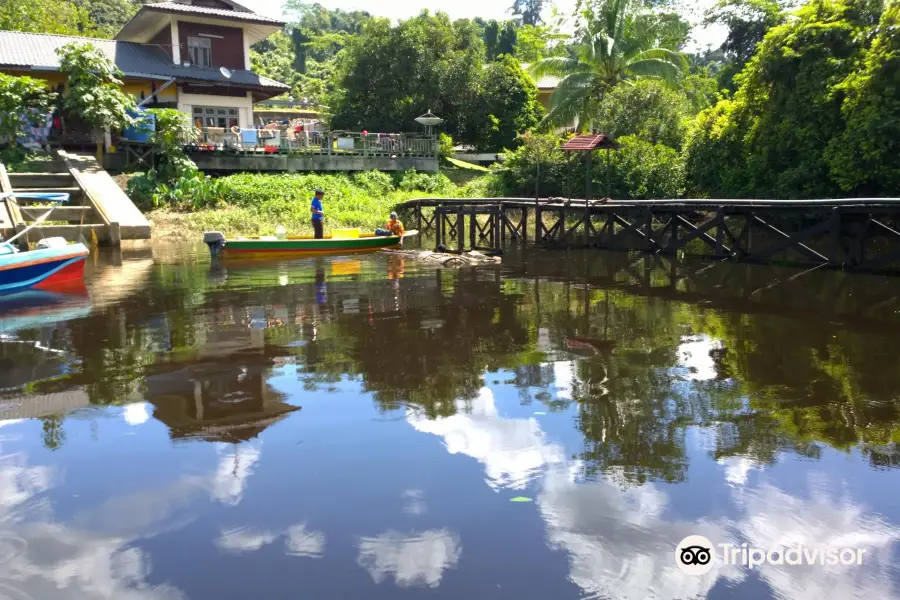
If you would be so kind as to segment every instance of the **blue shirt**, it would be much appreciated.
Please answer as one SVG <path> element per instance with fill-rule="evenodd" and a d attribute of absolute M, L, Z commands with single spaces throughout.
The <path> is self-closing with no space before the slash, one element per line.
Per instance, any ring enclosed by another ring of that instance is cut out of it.
<path fill-rule="evenodd" d="M 318 198 L 314 197 L 311 204 L 311 209 L 316 209 L 322 212 L 323 208 L 321 201 Z M 323 220 L 324 215 L 320 213 L 312 213 L 312 220 Z"/>

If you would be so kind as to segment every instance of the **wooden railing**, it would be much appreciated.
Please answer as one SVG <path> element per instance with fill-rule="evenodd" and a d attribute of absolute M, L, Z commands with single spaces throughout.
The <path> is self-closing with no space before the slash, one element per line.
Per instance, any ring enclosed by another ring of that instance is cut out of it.
<path fill-rule="evenodd" d="M 365 156 L 411 156 L 431 158 L 437 158 L 437 142 L 435 137 L 417 135 L 327 131 L 296 131 L 290 128 L 270 129 L 232 129 L 206 127 L 195 129 L 192 136 L 184 139 L 185 148 L 190 152 L 211 152 L 298 154 Z"/>

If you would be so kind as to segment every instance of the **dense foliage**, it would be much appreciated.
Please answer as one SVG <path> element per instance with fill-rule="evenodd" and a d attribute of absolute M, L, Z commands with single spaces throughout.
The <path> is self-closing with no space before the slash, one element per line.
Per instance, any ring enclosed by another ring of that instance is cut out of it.
<path fill-rule="evenodd" d="M 786 198 L 830 196 L 896 190 L 898 168 L 888 162 L 897 122 L 896 85 L 898 76 L 891 48 L 896 47 L 896 33 L 890 30 L 897 11 L 891 7 L 882 18 L 879 3 L 853 0 L 818 0 L 799 8 L 794 17 L 769 31 L 742 73 L 736 76 L 737 89 L 733 99 L 726 99 L 700 114 L 686 153 L 687 170 L 697 193 L 724 197 L 745 196 Z"/>
<path fill-rule="evenodd" d="M 64 98 L 64 107 L 98 135 L 97 156 L 102 153 L 102 141 L 100 137 L 104 131 L 121 131 L 132 123 L 131 111 L 135 108 L 135 102 L 132 96 L 125 94 L 122 90 L 121 73 L 112 61 L 90 42 L 78 43 L 73 42 L 65 45 L 58 50 L 61 71 L 67 75 L 67 91 Z"/>
<path fill-rule="evenodd" d="M 337 85 L 338 90 L 333 107 L 332 127 L 337 129 L 389 131 L 407 131 L 415 127 L 415 118 L 431 109 L 446 120 L 442 127 L 458 143 L 472 144 L 483 150 L 499 150 L 514 144 L 518 134 L 536 124 L 540 117 L 540 108 L 536 100 L 537 90 L 516 61 L 507 55 L 484 68 L 484 43 L 469 21 L 451 22 L 444 12 L 433 15 L 425 12 L 394 27 L 387 19 L 373 19 L 364 26 L 362 34 L 352 40 L 340 57 L 340 72 Z"/>
<path fill-rule="evenodd" d="M 403 200 L 420 197 L 464 196 L 471 193 L 468 188 L 455 186 L 445 175 L 410 172 L 391 174 L 373 171 L 350 174 L 236 174 L 216 179 L 217 192 L 222 196 L 215 209 L 193 212 L 157 211 L 151 214 L 155 227 L 172 237 L 193 237 L 197 231 L 216 230 L 229 234 L 272 234 L 280 223 L 291 233 L 306 234 L 311 232 L 309 207 L 316 188 L 325 190 L 326 228 L 359 227 L 369 230 L 382 226 L 397 203 Z M 173 208 L 190 208 L 185 204 Z"/>
<path fill-rule="evenodd" d="M 635 136 L 627 135 L 619 139 L 620 149 L 608 153 L 601 151 L 595 152 L 592 162 L 592 196 L 607 196 L 622 199 L 676 198 L 684 194 L 685 176 L 681 157 L 678 150 L 660 143 L 653 143 Z M 497 195 L 516 196 L 530 196 L 534 194 L 536 180 L 540 171 L 539 193 L 543 198 L 548 196 L 582 198 L 585 191 L 585 160 L 582 153 L 573 154 L 561 151 L 558 137 L 552 135 L 530 136 L 524 145 L 513 152 L 505 154 L 503 162 L 495 168 L 489 191 Z"/>
<path fill-rule="evenodd" d="M 200 173 L 195 164 L 184 152 L 183 145 L 185 140 L 191 140 L 195 130 L 185 114 L 174 109 L 153 109 L 145 112 L 153 119 L 153 126 L 150 130 L 150 141 L 156 148 L 154 167 L 147 172 L 139 174 L 128 181 L 128 195 L 142 208 L 172 207 L 177 208 L 203 208 L 215 205 L 222 200 L 223 190 L 219 181 Z M 142 117 L 141 123 L 145 128 L 149 126 L 149 117 Z"/>
<path fill-rule="evenodd" d="M 106 38 L 112 38 L 136 12 L 143 2 L 135 0 L 3 0 L 0 3 L 0 30 L 76 35 Z"/>
<path fill-rule="evenodd" d="M 580 130 L 588 127 L 607 95 L 620 83 L 638 78 L 658 78 L 674 82 L 687 66 L 685 57 L 676 49 L 684 40 L 686 33 L 683 22 L 668 15 L 647 12 L 637 0 L 596 0 L 585 7 L 579 14 L 580 25 L 576 35 L 577 42 L 569 56 L 545 58 L 531 66 L 530 71 L 536 77 L 550 75 L 559 77 L 560 81 L 551 98 L 551 107 L 545 118 L 546 125 L 565 126 L 576 120 Z"/>
<path fill-rule="evenodd" d="M 56 94 L 50 91 L 44 81 L 25 76 L 13 76 L 0 73 L 0 140 L 11 140 L 23 134 L 25 125 L 29 123 L 42 124 L 45 117 L 52 108 Z M 23 109 L 28 109 L 28 115 Z"/>

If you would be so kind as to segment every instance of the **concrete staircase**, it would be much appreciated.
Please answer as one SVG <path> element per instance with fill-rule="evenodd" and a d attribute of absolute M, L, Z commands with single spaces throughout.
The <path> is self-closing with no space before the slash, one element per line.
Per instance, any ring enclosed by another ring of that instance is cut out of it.
<path fill-rule="evenodd" d="M 14 197 L 0 203 L 0 234 L 6 239 L 26 228 L 47 211 L 50 204 L 46 201 L 15 197 L 16 193 L 69 193 L 69 202 L 56 208 L 45 221 L 17 240 L 23 245 L 50 237 L 62 237 L 69 241 L 82 241 L 90 243 L 94 237 L 100 245 L 119 246 L 122 239 L 150 239 L 150 223 L 112 179 L 106 171 L 99 167 L 91 154 L 59 152 L 57 160 L 48 162 L 41 173 L 7 173 L 0 164 L 0 188 L 4 192 L 12 192 Z"/>

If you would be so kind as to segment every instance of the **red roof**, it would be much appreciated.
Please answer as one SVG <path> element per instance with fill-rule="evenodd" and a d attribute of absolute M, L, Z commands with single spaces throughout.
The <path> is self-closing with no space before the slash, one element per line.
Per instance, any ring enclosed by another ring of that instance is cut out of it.
<path fill-rule="evenodd" d="M 612 148 L 614 149 L 618 147 L 618 143 L 609 136 L 601 133 L 602 134 L 587 134 L 575 136 L 565 143 L 561 148 L 565 151 L 585 151 L 594 150 L 598 148 Z"/>

